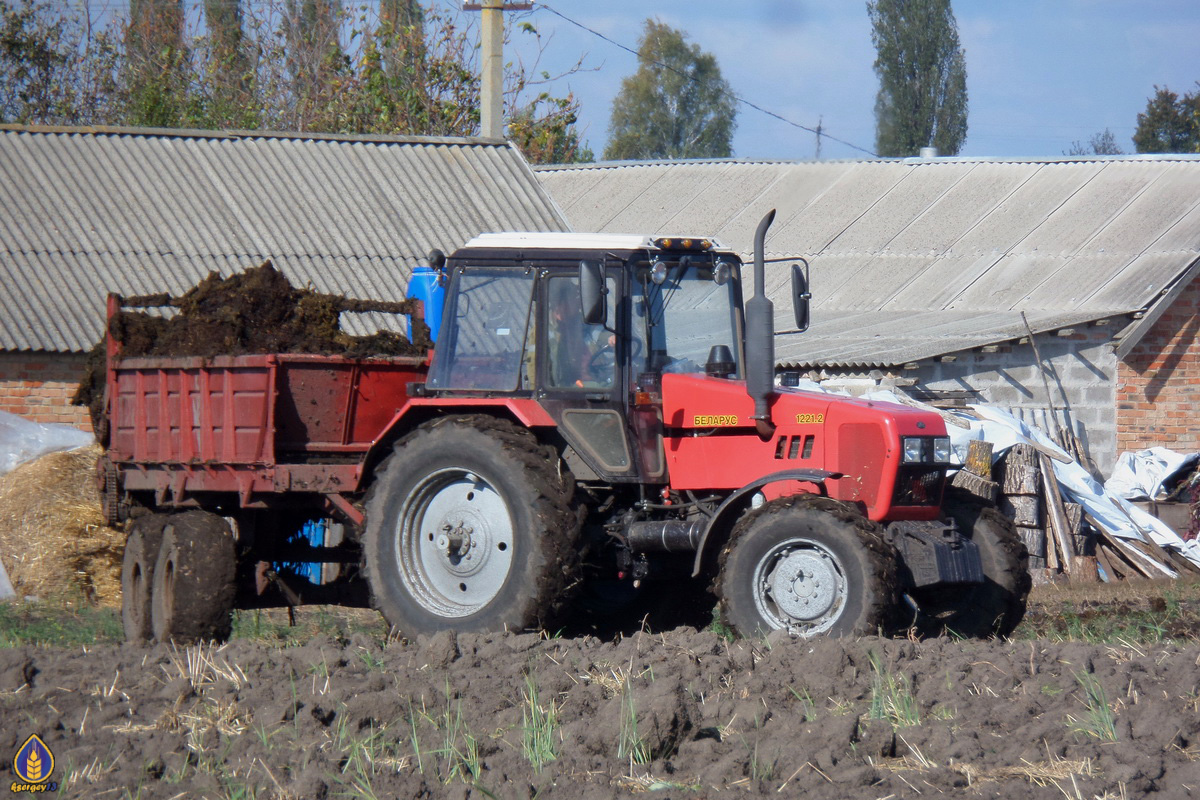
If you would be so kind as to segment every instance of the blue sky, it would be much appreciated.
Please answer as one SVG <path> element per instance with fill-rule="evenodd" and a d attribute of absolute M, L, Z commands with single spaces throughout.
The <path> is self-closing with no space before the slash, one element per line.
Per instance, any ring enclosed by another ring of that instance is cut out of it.
<path fill-rule="evenodd" d="M 968 69 L 969 129 L 962 155 L 992 157 L 1054 157 L 1108 127 L 1128 153 L 1137 117 L 1158 84 L 1181 94 L 1195 89 L 1200 76 L 1200 2 L 1196 0 L 959 0 L 953 3 Z M 726 79 L 737 94 L 790 120 L 815 129 L 818 119 L 827 133 L 868 150 L 874 147 L 874 98 L 878 88 L 865 1 L 851 0 L 544 0 L 561 13 L 635 50 L 644 18 L 651 16 L 686 32 L 690 40 L 716 56 Z M 610 105 L 622 78 L 636 70 L 636 57 L 536 7 L 528 18 L 550 42 L 541 66 L 548 69 L 564 68 L 586 52 L 585 65 L 597 70 L 576 74 L 552 86 L 557 95 L 572 90 L 582 103 L 581 130 L 599 159 L 606 140 Z M 744 158 L 812 159 L 816 153 L 815 136 L 741 105 L 733 153 Z M 861 158 L 862 152 L 824 138 L 821 158 Z M 532 37 L 518 36 L 506 57 L 533 58 Z"/>

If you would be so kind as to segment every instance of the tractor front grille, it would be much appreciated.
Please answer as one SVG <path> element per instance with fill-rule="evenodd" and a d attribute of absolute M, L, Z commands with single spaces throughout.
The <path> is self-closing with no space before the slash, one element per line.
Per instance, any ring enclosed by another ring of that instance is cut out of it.
<path fill-rule="evenodd" d="M 940 504 L 942 497 L 946 471 L 946 466 L 932 467 L 926 465 L 914 464 L 901 466 L 898 472 L 892 502 L 893 506 L 935 506 Z"/>

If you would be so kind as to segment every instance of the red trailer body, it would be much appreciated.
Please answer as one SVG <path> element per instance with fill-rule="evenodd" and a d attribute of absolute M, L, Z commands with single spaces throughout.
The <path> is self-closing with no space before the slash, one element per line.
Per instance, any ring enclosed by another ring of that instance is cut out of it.
<path fill-rule="evenodd" d="M 402 357 L 361 359 L 311 354 L 270 354 L 211 358 L 144 357 L 115 360 L 110 368 L 110 431 L 109 460 L 121 470 L 124 491 L 153 491 L 156 505 L 187 505 L 188 494 L 199 492 L 237 493 L 243 508 L 264 502 L 253 496 L 292 491 L 337 494 L 359 490 L 365 457 L 407 401 L 407 384 L 424 380 L 428 358 Z"/>

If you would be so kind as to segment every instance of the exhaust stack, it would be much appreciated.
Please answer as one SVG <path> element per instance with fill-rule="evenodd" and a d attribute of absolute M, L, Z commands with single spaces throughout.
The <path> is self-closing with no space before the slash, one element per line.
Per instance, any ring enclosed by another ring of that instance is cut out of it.
<path fill-rule="evenodd" d="M 745 304 L 746 314 L 747 391 L 756 404 L 752 418 L 757 422 L 758 434 L 765 439 L 773 435 L 775 427 L 771 421 L 770 401 L 774 394 L 774 306 L 765 293 L 765 235 L 777 212 L 773 209 L 766 214 L 757 227 L 754 242 L 754 297 Z"/>

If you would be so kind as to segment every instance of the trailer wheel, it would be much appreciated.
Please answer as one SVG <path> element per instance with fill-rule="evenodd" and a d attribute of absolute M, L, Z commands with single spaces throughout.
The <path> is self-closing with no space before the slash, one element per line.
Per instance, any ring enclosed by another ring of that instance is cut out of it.
<path fill-rule="evenodd" d="M 507 422 L 485 416 L 436 419 L 399 442 L 383 467 L 367 499 L 364 547 L 367 577 L 376 606 L 391 625 L 404 635 L 415 636 L 450 628 L 462 631 L 521 630 L 552 625 L 566 606 L 577 579 L 579 518 L 573 502 L 573 485 L 556 470 L 557 454 L 539 445 L 531 433 Z"/>
<path fill-rule="evenodd" d="M 980 638 L 1010 635 L 1023 618 L 1032 581 L 1028 569 L 1028 553 L 1012 522 L 995 509 L 974 503 L 950 501 L 945 508 L 946 512 L 978 547 L 985 583 L 957 587 L 934 586 L 913 596 L 921 611 L 918 632 L 931 635 L 951 634 Z"/>
<path fill-rule="evenodd" d="M 152 631 L 156 641 L 188 644 L 203 640 L 223 640 L 229 637 L 235 588 L 236 552 L 231 531 L 224 519 L 208 512 L 191 511 L 171 515 L 163 529 L 162 542 L 153 573 L 152 608 Z"/>
<path fill-rule="evenodd" d="M 895 552 L 885 541 L 881 530 L 846 503 L 810 495 L 797 495 L 771 501 L 741 518 L 720 556 L 717 589 L 723 620 L 742 636 L 757 636 L 781 629 L 797 637 L 867 635 L 889 629 L 896 606 Z"/>
<path fill-rule="evenodd" d="M 122 561 L 122 620 L 126 641 L 133 643 L 144 643 L 152 637 L 151 602 L 151 591 L 154 568 L 161 545 L 164 527 L 170 518 L 164 514 L 152 514 L 134 519 L 130 524 Z"/>

